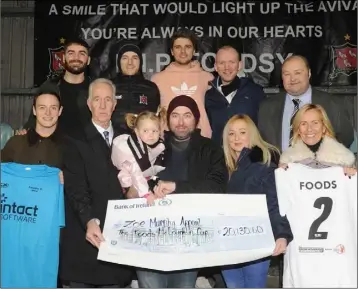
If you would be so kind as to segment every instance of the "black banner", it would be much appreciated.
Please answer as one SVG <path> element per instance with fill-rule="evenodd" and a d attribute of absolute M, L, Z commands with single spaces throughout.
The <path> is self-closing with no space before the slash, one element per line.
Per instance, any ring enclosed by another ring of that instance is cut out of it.
<path fill-rule="evenodd" d="M 301 54 L 308 58 L 312 71 L 311 83 L 316 86 L 349 86 L 357 84 L 357 0 L 310 1 L 212 1 L 180 1 L 82 1 L 75 5 L 73 1 L 36 1 L 35 16 L 35 84 L 39 85 L 49 77 L 59 73 L 63 67 L 63 43 L 66 38 L 75 36 L 85 39 L 90 46 L 91 62 L 89 72 L 93 77 L 105 77 L 112 78 L 116 73 L 116 53 L 121 42 L 127 39 L 135 40 L 142 50 L 144 62 L 143 70 L 147 78 L 164 68 L 170 61 L 170 37 L 177 28 L 186 27 L 195 31 L 199 39 L 199 47 L 196 57 L 206 71 L 214 71 L 214 58 L 216 50 L 224 45 L 232 45 L 240 52 L 244 63 L 244 72 L 249 75 L 258 83 L 265 87 L 281 87 L 280 67 L 285 58 L 292 54 Z"/>

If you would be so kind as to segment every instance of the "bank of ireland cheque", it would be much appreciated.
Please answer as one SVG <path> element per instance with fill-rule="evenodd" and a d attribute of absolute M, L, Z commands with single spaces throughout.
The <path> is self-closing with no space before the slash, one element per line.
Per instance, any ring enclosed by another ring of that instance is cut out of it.
<path fill-rule="evenodd" d="M 145 199 L 138 199 L 109 201 L 107 211 L 103 234 L 106 241 L 101 244 L 98 255 L 99 260 L 126 265 L 157 270 L 168 271 L 217 266 L 247 262 L 270 256 L 274 250 L 275 244 L 268 213 L 265 195 L 184 194 L 178 195 L 173 194 L 158 200 L 151 206 L 147 205 Z"/>

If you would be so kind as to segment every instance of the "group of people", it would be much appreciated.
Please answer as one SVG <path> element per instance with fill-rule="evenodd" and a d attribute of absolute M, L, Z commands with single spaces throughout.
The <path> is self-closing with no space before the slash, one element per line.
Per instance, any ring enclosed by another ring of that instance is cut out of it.
<path fill-rule="evenodd" d="M 61 231 L 59 278 L 62 285 L 74 288 L 127 287 L 137 278 L 139 288 L 195 288 L 198 276 L 207 275 L 205 270 L 192 269 L 183 271 L 164 272 L 97 261 L 98 248 L 104 240 L 102 233 L 108 200 L 144 197 L 150 203 L 172 193 L 181 194 L 196 193 L 265 194 L 275 243 L 273 257 L 285 253 L 296 233 L 290 225 L 291 221 L 280 211 L 274 174 L 278 167 L 290 170 L 289 163 L 299 163 L 315 168 L 342 167 L 341 174 L 350 177 L 356 174 L 356 158 L 348 148 L 354 140 L 354 129 L 339 98 L 312 88 L 309 82 L 311 72 L 308 61 L 302 56 L 296 55 L 287 58 L 282 65 L 283 94 L 267 98 L 262 88 L 250 78 L 237 76 L 242 67 L 239 51 L 229 45 L 218 49 L 215 62 L 216 77 L 204 71 L 193 57 L 198 45 L 195 35 L 188 30 L 179 30 L 172 36 L 171 45 L 172 63 L 149 81 L 142 74 L 142 58 L 140 48 L 135 43 L 126 43 L 118 49 L 118 76 L 113 79 L 100 78 L 92 80 L 84 73 L 90 62 L 89 47 L 82 39 L 69 40 L 64 48 L 65 70 L 63 76 L 44 82 L 34 99 L 32 112 L 24 128 L 8 141 L 1 153 L 1 161 L 29 164 L 44 164 L 62 169 L 61 180 L 64 184 L 65 202 L 65 226 Z M 265 288 L 271 258 L 265 258 L 252 262 L 227 266 L 214 271 L 221 273 L 228 288 Z"/>

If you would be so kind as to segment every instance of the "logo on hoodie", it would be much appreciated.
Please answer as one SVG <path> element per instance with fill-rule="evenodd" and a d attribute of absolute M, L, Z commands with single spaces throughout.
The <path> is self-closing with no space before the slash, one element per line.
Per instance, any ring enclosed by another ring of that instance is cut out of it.
<path fill-rule="evenodd" d="M 148 105 L 148 103 L 147 96 L 143 95 L 140 95 L 139 98 L 139 104 L 143 104 Z"/>
<path fill-rule="evenodd" d="M 192 96 L 196 91 L 197 90 L 197 86 L 188 87 L 188 86 L 184 81 L 180 86 L 180 88 L 179 88 L 172 86 L 171 87 L 172 92 L 177 96 L 182 95 Z"/>

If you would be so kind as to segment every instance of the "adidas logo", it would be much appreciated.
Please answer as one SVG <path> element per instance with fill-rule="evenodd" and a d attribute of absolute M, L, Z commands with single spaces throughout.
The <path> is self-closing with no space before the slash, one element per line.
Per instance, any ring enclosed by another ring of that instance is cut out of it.
<path fill-rule="evenodd" d="M 180 86 L 180 88 L 172 86 L 171 87 L 172 92 L 177 96 L 180 95 L 184 95 L 191 96 L 196 93 L 197 87 L 197 86 L 188 87 L 188 86 L 184 81 Z"/>

